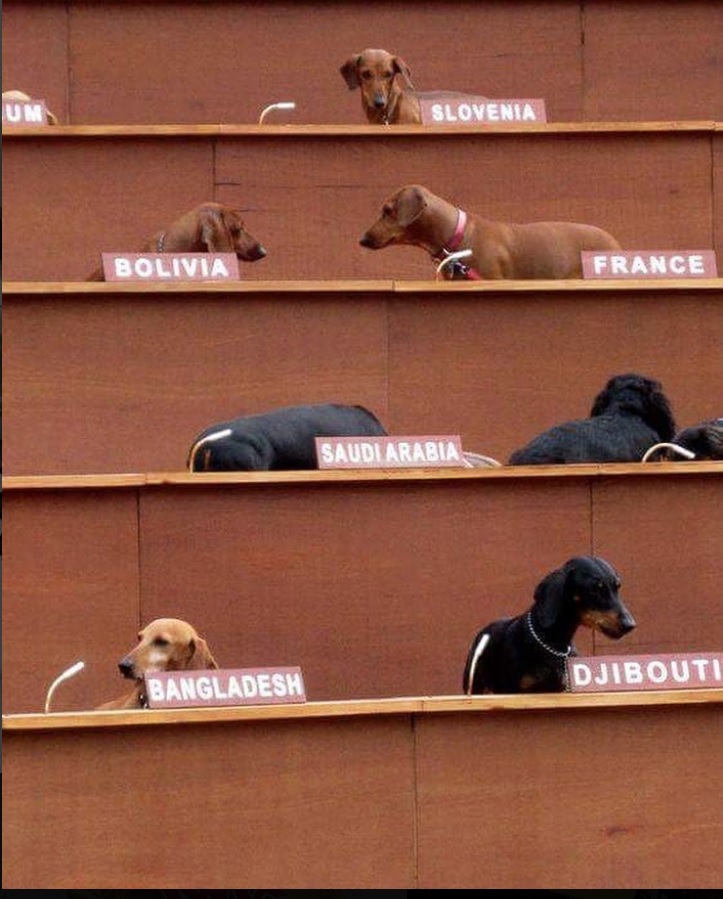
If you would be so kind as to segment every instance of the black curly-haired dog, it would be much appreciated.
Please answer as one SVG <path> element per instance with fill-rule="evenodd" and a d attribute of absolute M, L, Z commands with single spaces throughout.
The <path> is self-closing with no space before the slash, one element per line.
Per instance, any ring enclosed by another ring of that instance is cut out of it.
<path fill-rule="evenodd" d="M 635 627 L 635 621 L 619 596 L 620 578 L 614 567 L 600 557 L 583 556 L 570 559 L 561 567 L 547 574 L 535 589 L 533 605 L 526 613 L 513 618 L 501 618 L 490 623 L 475 636 L 468 654 L 463 677 L 463 691 L 467 694 L 491 693 L 558 692 L 566 688 L 566 661 L 576 653 L 572 640 L 578 627 L 587 626 L 613 639 L 619 639 Z"/>
<path fill-rule="evenodd" d="M 213 425 L 203 430 L 194 440 L 188 454 L 187 467 L 190 472 L 217 471 L 309 470 L 317 468 L 315 437 L 385 435 L 387 431 L 373 413 L 361 406 L 337 404 L 317 404 L 281 408 L 268 413 L 240 417 Z"/>
<path fill-rule="evenodd" d="M 634 373 L 613 376 L 594 400 L 589 418 L 564 422 L 545 431 L 510 456 L 509 465 L 521 465 L 600 462 L 627 462 L 640 461 L 648 448 L 657 443 L 669 441 L 677 429 L 670 406 L 659 381 Z"/>

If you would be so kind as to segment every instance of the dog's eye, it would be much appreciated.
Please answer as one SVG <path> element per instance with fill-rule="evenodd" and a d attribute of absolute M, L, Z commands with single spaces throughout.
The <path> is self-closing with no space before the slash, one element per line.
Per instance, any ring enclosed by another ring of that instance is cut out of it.
<path fill-rule="evenodd" d="M 157 637 L 152 641 L 154 646 L 163 647 L 167 647 L 170 641 L 162 637 Z"/>
<path fill-rule="evenodd" d="M 384 73 L 384 78 L 388 80 L 392 79 L 394 75 L 393 71 L 389 71 Z"/>
<path fill-rule="evenodd" d="M 361 78 L 364 80 L 368 80 L 372 78 L 373 76 L 371 71 L 367 70 L 361 72 Z"/>

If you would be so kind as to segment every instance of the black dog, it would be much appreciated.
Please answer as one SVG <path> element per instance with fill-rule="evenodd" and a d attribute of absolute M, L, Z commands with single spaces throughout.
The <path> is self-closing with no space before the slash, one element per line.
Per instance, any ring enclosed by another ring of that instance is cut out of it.
<path fill-rule="evenodd" d="M 491 693 L 558 692 L 566 688 L 566 660 L 576 654 L 572 641 L 576 629 L 583 624 L 613 639 L 619 639 L 635 627 L 635 621 L 619 597 L 620 579 L 614 568 L 600 557 L 583 556 L 570 559 L 564 566 L 548 574 L 536 587 L 533 606 L 519 617 L 498 619 L 487 626 L 476 635 L 468 655 L 463 678 L 463 689 L 466 694 Z"/>
<path fill-rule="evenodd" d="M 693 453 L 696 460 L 723 460 L 723 418 L 718 418 L 683 429 L 674 436 L 671 442 L 688 450 Z M 676 460 L 680 458 L 676 453 L 669 457 Z"/>
<path fill-rule="evenodd" d="M 633 373 L 612 377 L 595 399 L 588 419 L 568 421 L 547 430 L 510 456 L 509 465 L 520 465 L 601 462 L 625 462 L 640 461 L 647 449 L 659 442 L 669 441 L 677 429 L 670 406 L 658 381 Z"/>
<path fill-rule="evenodd" d="M 211 426 L 200 433 L 192 444 L 187 461 L 188 471 L 239 471 L 304 470 L 317 468 L 315 437 L 386 435 L 386 431 L 374 414 L 362 407 L 337 404 L 317 404 L 282 408 L 269 413 L 237 418 Z"/>

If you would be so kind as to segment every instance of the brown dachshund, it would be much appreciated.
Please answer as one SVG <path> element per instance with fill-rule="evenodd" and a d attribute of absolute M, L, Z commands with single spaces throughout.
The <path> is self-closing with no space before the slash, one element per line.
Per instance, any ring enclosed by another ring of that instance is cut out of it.
<path fill-rule="evenodd" d="M 214 253 L 233 252 L 241 261 L 252 262 L 267 256 L 267 250 L 247 231 L 239 210 L 213 202 L 207 202 L 188 212 L 163 231 L 156 233 L 144 246 L 142 251 L 156 253 L 190 253 L 205 252 Z M 104 276 L 102 267 L 95 270 L 86 280 L 90 281 L 104 281 Z"/>
<path fill-rule="evenodd" d="M 155 619 L 138 633 L 138 645 L 120 661 L 118 666 L 123 677 L 134 681 L 135 685 L 131 692 L 97 707 L 101 710 L 146 708 L 143 675 L 148 672 L 217 669 L 218 665 L 204 640 L 188 622 L 174 618 Z"/>
<path fill-rule="evenodd" d="M 617 240 L 608 233 L 594 226 L 567 222 L 538 222 L 526 224 L 513 224 L 490 221 L 462 210 L 419 185 L 410 185 L 402 188 L 383 203 L 381 216 L 360 239 L 361 246 L 376 250 L 396 244 L 416 245 L 427 251 L 437 263 L 443 262 L 451 253 L 468 249 L 472 253 L 463 263 L 457 262 L 444 268 L 442 273 L 446 279 L 561 279 L 582 277 L 581 250 L 613 250 L 621 248 Z"/>
<path fill-rule="evenodd" d="M 362 53 L 353 55 L 339 69 L 350 91 L 360 87 L 362 107 L 369 122 L 373 124 L 423 124 L 420 99 L 438 100 L 451 99 L 468 95 L 455 91 L 417 91 L 412 84 L 410 68 L 403 59 L 381 49 L 365 49 Z"/>
<path fill-rule="evenodd" d="M 363 109 L 369 122 L 373 124 L 421 124 L 421 118 L 419 101 L 411 81 L 411 74 L 408 66 L 401 58 L 381 49 L 368 49 L 351 57 L 341 66 L 340 71 L 350 90 L 361 88 L 361 99 Z"/>

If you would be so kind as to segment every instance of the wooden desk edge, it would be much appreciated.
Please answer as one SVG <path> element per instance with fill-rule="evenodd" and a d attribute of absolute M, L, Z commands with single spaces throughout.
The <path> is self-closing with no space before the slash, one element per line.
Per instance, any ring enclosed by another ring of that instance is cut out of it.
<path fill-rule="evenodd" d="M 435 482 L 549 479 L 670 476 L 681 477 L 723 475 L 723 462 L 709 461 L 682 461 L 677 462 L 621 463 L 567 465 L 502 466 L 498 468 L 425 468 L 241 472 L 193 473 L 182 471 L 165 472 L 61 475 L 36 475 L 2 476 L 2 489 L 8 491 L 37 490 L 159 488 L 184 487 L 201 488 L 223 485 L 240 487 L 263 484 L 272 486 L 352 483 Z"/>
<path fill-rule="evenodd" d="M 313 702 L 283 705 L 173 709 L 66 712 L 62 713 L 2 715 L 2 733 L 98 728 L 102 727 L 199 724 L 393 715 L 425 715 L 457 713 L 474 714 L 492 712 L 504 713 L 546 711 L 566 711 L 576 709 L 622 709 L 723 703 L 723 688 L 711 689 L 580 694 L 568 693 L 558 694 L 474 696 L 430 696 L 364 700 Z"/>
<path fill-rule="evenodd" d="M 254 123 L 231 123 L 181 124 L 167 123 L 145 124 L 117 124 L 2 125 L 2 138 L 41 138 L 45 139 L 72 138 L 167 138 L 250 137 L 254 138 L 283 137 L 289 138 L 320 137 L 381 138 L 385 140 L 412 136 L 417 137 L 481 135 L 520 135 L 591 134 L 688 133 L 692 132 L 715 133 L 723 128 L 723 123 L 713 120 L 685 120 L 631 121 L 577 121 L 534 123 L 415 125 L 396 125 L 391 127 L 367 124 L 301 123 L 262 124 Z"/>
<path fill-rule="evenodd" d="M 714 291 L 723 289 L 723 277 L 710 278 L 588 279 L 550 280 L 457 281 L 368 279 L 334 280 L 297 280 L 189 282 L 136 281 L 127 283 L 72 281 L 53 282 L 37 281 L 5 281 L 2 285 L 3 296 L 28 298 L 61 295 L 126 295 L 221 294 L 234 295 L 279 293 L 284 294 L 374 293 L 404 295 L 405 299 L 414 294 L 510 294 L 545 293 L 561 295 L 604 293 L 615 293 L 622 290 L 644 293 L 670 291 Z"/>

